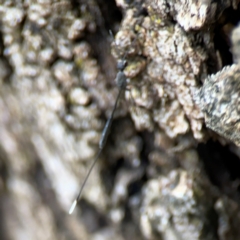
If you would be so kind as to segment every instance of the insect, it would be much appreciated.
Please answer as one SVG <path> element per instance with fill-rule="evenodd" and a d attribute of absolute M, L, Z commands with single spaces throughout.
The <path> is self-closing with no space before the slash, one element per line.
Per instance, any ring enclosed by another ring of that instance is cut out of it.
<path fill-rule="evenodd" d="M 124 60 L 119 61 L 117 65 L 118 72 L 117 73 L 116 78 L 115 80 L 119 89 L 118 94 L 116 98 L 114 106 L 110 116 L 107 121 L 103 130 L 101 136 L 99 143 L 99 149 L 97 154 L 90 168 L 87 173 L 79 192 L 78 196 L 77 197 L 74 201 L 69 211 L 69 214 L 72 214 L 81 197 L 82 192 L 91 173 L 105 145 L 108 138 L 113 120 L 114 114 L 117 107 L 118 102 L 122 92 L 126 90 L 127 82 L 127 78 L 124 72 L 125 67 L 126 69 L 127 64 L 126 57 L 126 53 L 123 59 Z"/>

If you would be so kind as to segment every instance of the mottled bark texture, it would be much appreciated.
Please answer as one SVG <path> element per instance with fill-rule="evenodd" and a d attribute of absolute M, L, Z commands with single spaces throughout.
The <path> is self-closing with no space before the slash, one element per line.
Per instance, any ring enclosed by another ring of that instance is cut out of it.
<path fill-rule="evenodd" d="M 239 37 L 237 25 L 240 18 L 239 1 L 181 0 L 118 0 L 114 1 L 90 0 L 55 1 L 51 0 L 25 1 L 4 0 L 0 6 L 0 164 L 0 240 L 92 239 L 117 240 L 129 239 L 196 240 L 240 240 L 239 182 L 240 178 L 239 121 Z M 69 217 L 68 211 L 79 190 L 84 177 L 98 149 L 98 144 L 106 119 L 110 116 L 118 90 L 114 81 L 116 74 L 116 61 L 125 59 L 128 63 L 125 73 L 128 78 L 128 85 L 116 112 L 108 142 L 84 190 L 82 198 L 75 212 Z M 109 28 L 115 34 L 114 42 L 109 32 Z"/>

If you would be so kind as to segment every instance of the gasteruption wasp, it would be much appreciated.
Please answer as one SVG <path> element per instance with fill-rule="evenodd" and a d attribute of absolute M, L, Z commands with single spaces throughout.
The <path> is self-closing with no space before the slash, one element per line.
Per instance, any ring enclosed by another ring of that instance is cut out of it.
<path fill-rule="evenodd" d="M 125 67 L 126 69 L 127 64 L 126 57 L 127 53 L 125 53 L 123 58 L 122 60 L 118 62 L 117 67 L 118 71 L 115 80 L 119 90 L 116 98 L 115 103 L 110 116 L 107 121 L 102 132 L 101 137 L 99 143 L 99 148 L 97 154 L 94 159 L 88 171 L 78 194 L 71 207 L 68 214 L 72 214 L 81 197 L 83 191 L 89 177 L 103 149 L 106 144 L 111 128 L 111 127 L 116 109 L 121 95 L 126 89 L 127 85 L 127 78 L 124 72 Z M 134 42 L 136 41 L 136 37 L 133 41 Z M 111 35 L 113 34 L 110 31 Z"/>

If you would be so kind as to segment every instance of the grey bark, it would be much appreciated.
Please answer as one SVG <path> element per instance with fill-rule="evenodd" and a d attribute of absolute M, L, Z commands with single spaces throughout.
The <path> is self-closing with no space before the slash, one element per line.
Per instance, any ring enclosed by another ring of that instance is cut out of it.
<path fill-rule="evenodd" d="M 238 77 L 221 78 L 223 65 L 232 64 L 225 56 L 227 46 L 217 48 L 220 40 L 232 46 L 233 56 L 237 60 L 237 52 L 231 42 L 230 33 L 236 26 L 239 19 L 232 21 L 231 15 L 239 13 L 239 1 L 223 1 L 218 3 L 206 0 L 192 1 L 125 1 L 117 0 L 116 5 L 99 1 L 54 1 L 48 0 L 19 2 L 21 1 L 1 1 L 0 10 L 1 27 L 0 90 L 0 224 L 1 240 L 82 239 L 132 239 L 195 240 L 240 239 L 239 194 L 238 190 L 240 174 L 233 172 L 240 155 L 239 149 L 234 143 L 238 144 L 238 131 L 232 138 L 224 128 L 227 119 L 215 118 L 225 99 L 236 117 L 232 120 L 238 123 L 238 111 L 234 112 L 235 98 L 228 98 L 234 91 L 238 94 L 238 88 L 224 90 L 227 82 L 238 81 Z M 74 215 L 68 215 L 68 211 L 98 150 L 98 145 L 103 127 L 113 108 L 118 91 L 114 79 L 116 75 L 116 61 L 124 59 L 128 62 L 125 73 L 128 78 L 128 86 L 117 109 L 107 144 L 84 189 L 82 198 Z M 216 88 L 215 81 L 222 86 L 221 98 L 213 94 L 212 87 Z M 116 33 L 114 42 L 108 32 L 110 27 Z M 209 108 L 213 101 L 218 107 L 215 112 Z M 120 23 L 115 11 L 123 16 Z M 226 163 L 229 159 L 232 165 L 231 170 Z M 212 144 L 212 138 L 220 142 Z M 237 131 L 231 126 L 230 132 Z M 225 69 L 235 69 L 235 65 Z M 210 121 L 217 123 L 211 127 Z M 217 75 L 208 76 L 219 71 Z"/>

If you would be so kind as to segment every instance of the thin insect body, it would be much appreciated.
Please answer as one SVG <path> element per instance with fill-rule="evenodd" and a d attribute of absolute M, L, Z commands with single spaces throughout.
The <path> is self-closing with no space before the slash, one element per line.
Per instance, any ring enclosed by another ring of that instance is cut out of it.
<path fill-rule="evenodd" d="M 126 60 L 122 60 L 118 65 L 118 72 L 116 78 L 116 80 L 119 90 L 113 109 L 111 114 L 107 121 L 103 130 L 101 136 L 99 143 L 99 149 L 97 154 L 89 170 L 88 171 L 83 183 L 80 189 L 79 193 L 77 197 L 74 201 L 69 211 L 69 215 L 70 213 L 71 215 L 74 210 L 80 199 L 82 192 L 91 173 L 106 143 L 111 127 L 113 120 L 114 115 L 121 93 L 126 89 L 127 81 L 126 75 L 123 72 L 127 64 Z"/>

